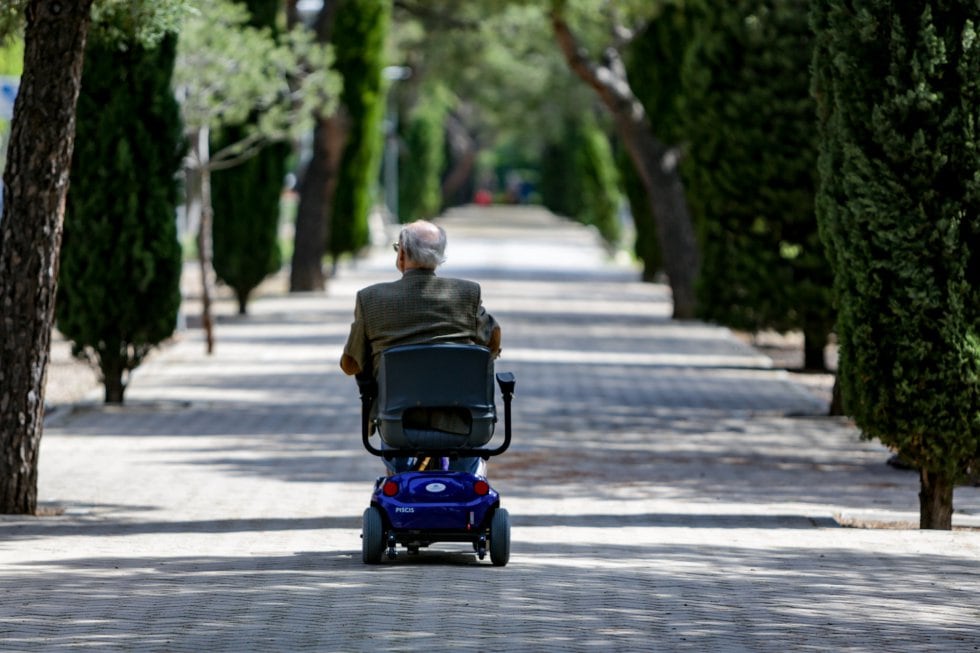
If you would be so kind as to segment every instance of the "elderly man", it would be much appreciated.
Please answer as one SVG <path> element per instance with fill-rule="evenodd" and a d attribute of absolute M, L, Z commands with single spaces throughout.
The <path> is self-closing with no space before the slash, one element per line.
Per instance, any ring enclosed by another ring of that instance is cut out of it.
<path fill-rule="evenodd" d="M 354 321 L 339 365 L 347 375 L 375 375 L 379 367 L 381 352 L 392 346 L 431 343 L 466 343 L 487 346 L 495 357 L 500 351 L 500 327 L 482 305 L 480 285 L 472 281 L 436 276 L 435 270 L 444 260 L 446 234 L 443 228 L 428 221 L 417 221 L 404 227 L 395 246 L 397 268 L 403 276 L 395 281 L 371 285 L 357 293 Z M 479 469 L 480 459 L 462 459 L 453 467 L 476 473 Z M 385 460 L 390 472 L 404 471 L 410 462 L 406 459 Z M 446 424 L 444 430 L 452 430 L 452 424 Z"/>

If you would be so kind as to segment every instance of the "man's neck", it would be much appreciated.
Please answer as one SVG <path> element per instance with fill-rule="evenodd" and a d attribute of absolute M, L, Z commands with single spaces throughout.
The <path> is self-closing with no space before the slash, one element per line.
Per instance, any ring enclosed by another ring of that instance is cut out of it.
<path fill-rule="evenodd" d="M 424 267 L 410 262 L 406 262 L 403 268 L 403 274 L 406 274 L 410 272 L 424 272 L 433 273 L 436 271 L 432 268 Z"/>

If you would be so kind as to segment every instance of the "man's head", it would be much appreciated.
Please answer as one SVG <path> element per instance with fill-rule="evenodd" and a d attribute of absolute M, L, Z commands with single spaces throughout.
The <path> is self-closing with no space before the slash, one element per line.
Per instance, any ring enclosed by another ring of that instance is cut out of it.
<path fill-rule="evenodd" d="M 399 235 L 398 248 L 397 267 L 402 272 L 412 269 L 435 269 L 445 261 L 444 254 L 447 240 L 445 231 L 439 226 L 427 221 L 419 220 L 405 226 Z"/>

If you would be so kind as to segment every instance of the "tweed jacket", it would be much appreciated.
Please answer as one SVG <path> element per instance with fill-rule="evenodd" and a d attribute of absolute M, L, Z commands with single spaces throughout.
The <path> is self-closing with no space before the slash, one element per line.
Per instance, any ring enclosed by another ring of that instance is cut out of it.
<path fill-rule="evenodd" d="M 381 352 L 393 346 L 428 343 L 469 343 L 487 346 L 497 325 L 495 320 L 482 306 L 480 285 L 471 281 L 436 276 L 433 270 L 414 269 L 405 272 L 401 278 L 395 281 L 372 285 L 357 292 L 354 318 L 344 352 L 356 360 L 362 372 L 374 375 L 379 367 Z"/>

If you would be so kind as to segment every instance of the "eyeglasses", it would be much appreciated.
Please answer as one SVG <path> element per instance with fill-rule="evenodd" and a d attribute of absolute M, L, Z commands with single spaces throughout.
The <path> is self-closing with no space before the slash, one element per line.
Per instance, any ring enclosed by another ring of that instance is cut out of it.
<path fill-rule="evenodd" d="M 393 249 L 395 252 L 399 252 L 400 248 L 400 243 L 396 243 L 398 242 L 392 244 Z"/>

